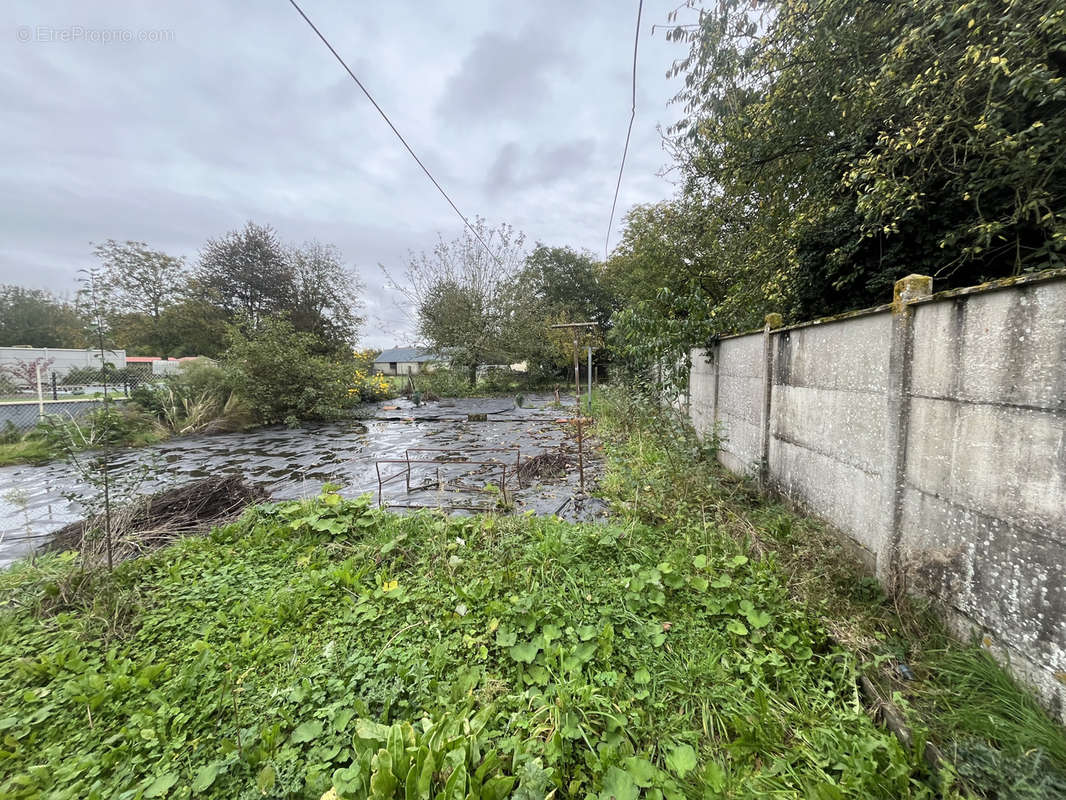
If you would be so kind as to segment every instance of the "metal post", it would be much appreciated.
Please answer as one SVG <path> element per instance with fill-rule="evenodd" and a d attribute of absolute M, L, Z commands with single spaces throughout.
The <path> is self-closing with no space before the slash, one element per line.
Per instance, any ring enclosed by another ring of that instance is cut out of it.
<path fill-rule="evenodd" d="M 575 393 L 576 406 L 575 404 L 578 446 L 579 480 L 580 492 L 584 495 L 583 452 L 583 441 L 582 414 L 580 400 L 579 349 L 579 342 L 575 327 L 574 344 Z"/>
<path fill-rule="evenodd" d="M 58 400 L 57 381 L 57 376 L 55 371 L 52 371 L 51 376 L 52 400 Z"/>
<path fill-rule="evenodd" d="M 40 362 L 38 359 L 35 363 L 36 376 L 37 392 L 39 408 L 39 418 L 43 420 L 44 414 L 43 391 L 40 367 Z"/>
<path fill-rule="evenodd" d="M 578 333 L 579 329 L 590 330 L 595 329 L 596 324 L 591 322 L 574 322 L 551 325 L 552 329 L 571 329 L 573 332 L 575 384 L 575 407 L 577 431 L 580 493 L 584 495 L 583 435 L 583 423 L 581 401 L 579 352 L 580 346 Z M 590 376 L 590 404 L 591 402 L 591 374 Z M 591 365 L 591 350 L 589 360 Z"/>
<path fill-rule="evenodd" d="M 592 411 L 592 348 L 590 344 L 587 349 L 587 377 L 586 375 L 588 394 L 588 412 L 591 417 Z"/>

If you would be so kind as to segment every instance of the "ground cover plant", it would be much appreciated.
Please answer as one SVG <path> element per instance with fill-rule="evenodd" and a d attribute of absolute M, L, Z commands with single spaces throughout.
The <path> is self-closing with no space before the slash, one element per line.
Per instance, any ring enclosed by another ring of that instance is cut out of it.
<path fill-rule="evenodd" d="M 100 448 L 106 438 L 112 447 L 136 447 L 150 445 L 167 438 L 167 432 L 156 424 L 152 417 L 144 412 L 136 403 L 118 402 L 107 408 L 99 408 L 79 417 L 56 415 L 47 416 L 34 428 L 24 433 L 18 431 L 12 426 L 0 431 L 0 467 L 23 463 L 44 463 L 72 453 Z"/>
<path fill-rule="evenodd" d="M 827 641 L 825 629 L 790 601 L 771 559 L 754 560 L 709 528 L 688 526 L 670 533 L 636 522 L 577 527 L 554 519 L 389 515 L 328 491 L 319 499 L 262 507 L 240 522 L 86 580 L 70 559 L 51 557 L 4 572 L 0 659 L 1 792 L 10 797 L 322 797 L 544 797 L 553 789 L 558 797 L 932 796 L 918 760 L 868 719 L 854 693 L 854 661 Z"/>

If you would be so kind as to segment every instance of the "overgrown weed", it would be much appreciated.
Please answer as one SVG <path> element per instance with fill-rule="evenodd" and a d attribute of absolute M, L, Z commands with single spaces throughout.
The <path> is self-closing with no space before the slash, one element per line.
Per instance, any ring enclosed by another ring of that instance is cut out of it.
<path fill-rule="evenodd" d="M 919 758 L 873 724 L 855 700 L 855 661 L 832 644 L 819 621 L 791 602 L 772 558 L 754 559 L 734 540 L 695 523 L 668 530 L 631 518 L 596 527 L 528 516 L 448 518 L 437 514 L 390 515 L 328 487 L 319 498 L 256 508 L 240 522 L 121 565 L 109 580 L 144 597 L 131 630 L 121 638 L 86 632 L 87 608 L 44 616 L 10 604 L 28 588 L 78 568 L 55 557 L 0 575 L 0 723 L 6 736 L 0 793 L 14 797 L 153 797 L 198 795 L 224 797 L 402 797 L 422 779 L 449 797 L 606 798 L 765 797 L 934 797 Z M 457 733 L 433 744 L 437 726 Z"/>
<path fill-rule="evenodd" d="M 717 463 L 718 432 L 701 443 L 682 413 L 627 391 L 607 389 L 597 396 L 597 430 L 610 456 L 602 489 L 622 515 L 682 531 L 699 527 L 734 541 L 752 555 L 772 558 L 792 600 L 819 617 L 832 639 L 859 657 L 867 674 L 911 713 L 909 721 L 919 740 L 928 736 L 953 758 L 964 786 L 976 796 L 1053 798 L 1066 779 L 1066 734 L 1025 690 L 976 645 L 957 642 L 948 635 L 935 607 L 921 597 L 888 596 L 876 580 L 865 573 L 854 553 L 825 524 L 761 493 L 752 481 L 731 474 Z M 1037 765 L 1050 778 L 1042 783 L 1029 780 Z"/>

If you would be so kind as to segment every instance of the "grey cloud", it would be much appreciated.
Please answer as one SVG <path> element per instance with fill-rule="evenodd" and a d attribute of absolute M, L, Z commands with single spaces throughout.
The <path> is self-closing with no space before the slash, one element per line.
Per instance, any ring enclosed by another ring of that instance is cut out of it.
<path fill-rule="evenodd" d="M 478 118 L 485 114 L 516 119 L 534 119 L 542 110 L 542 103 L 551 96 L 554 80 L 565 72 L 572 58 L 561 45 L 558 35 L 540 34 L 530 26 L 518 33 L 490 32 L 478 37 L 459 69 L 450 79 L 436 109 L 443 118 L 454 123 L 471 123 L 471 117 Z"/>
<path fill-rule="evenodd" d="M 514 188 L 518 184 L 517 173 L 518 164 L 521 157 L 521 152 L 518 144 L 512 141 L 505 144 L 499 149 L 493 162 L 489 167 L 485 183 L 485 188 L 491 195 Z"/>

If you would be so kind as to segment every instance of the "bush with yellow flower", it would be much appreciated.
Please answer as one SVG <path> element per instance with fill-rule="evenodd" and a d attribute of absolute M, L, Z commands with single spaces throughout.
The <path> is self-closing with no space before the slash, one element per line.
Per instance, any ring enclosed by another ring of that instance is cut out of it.
<path fill-rule="evenodd" d="M 367 402 L 387 399 L 392 396 L 392 385 L 386 377 L 379 373 L 373 373 L 365 369 L 356 369 L 353 375 L 351 385 L 348 390 L 349 399 L 353 401 Z"/>

